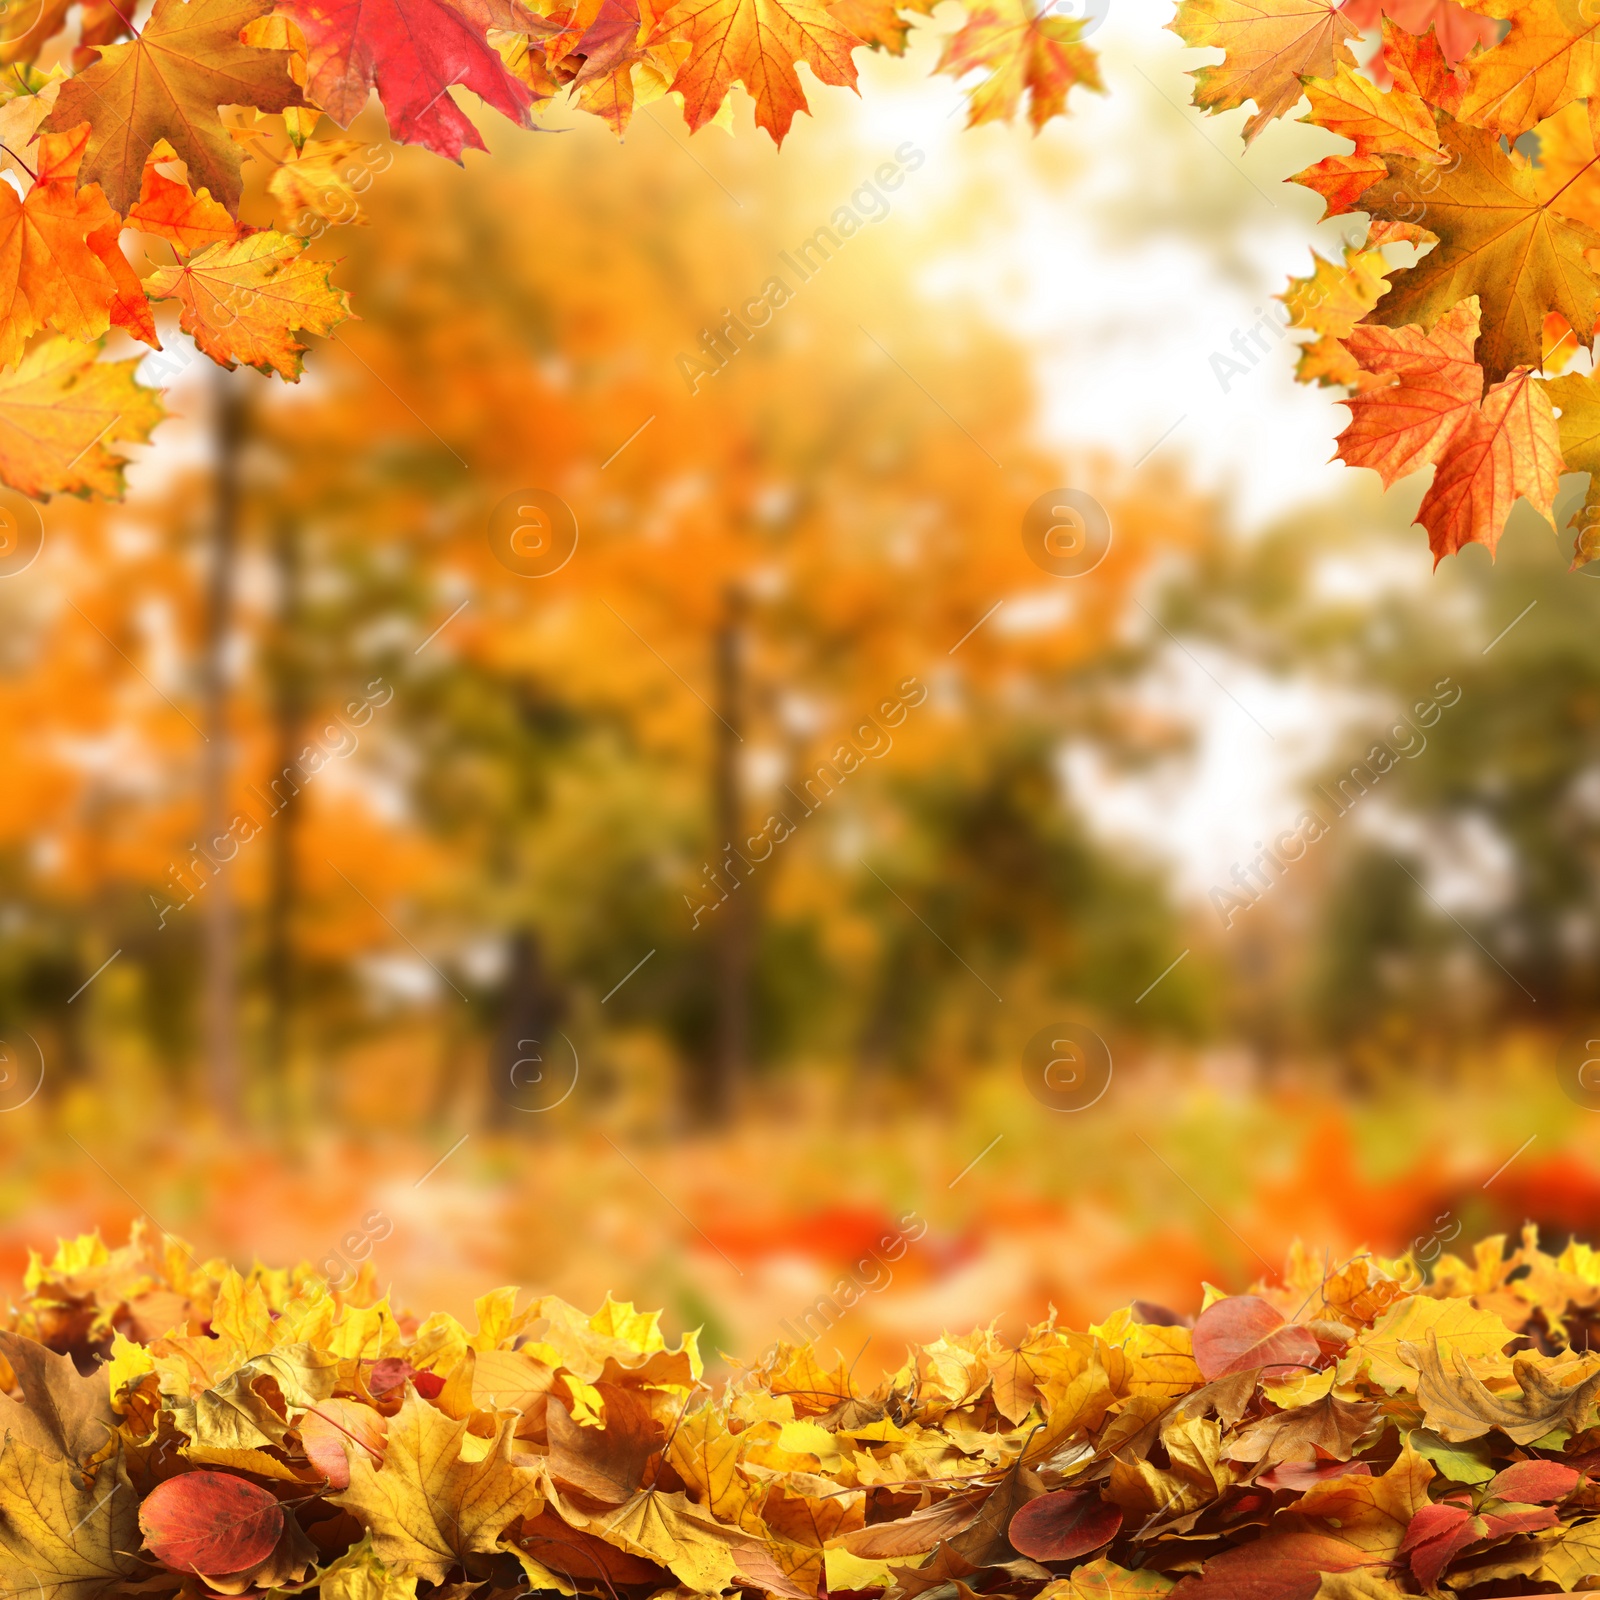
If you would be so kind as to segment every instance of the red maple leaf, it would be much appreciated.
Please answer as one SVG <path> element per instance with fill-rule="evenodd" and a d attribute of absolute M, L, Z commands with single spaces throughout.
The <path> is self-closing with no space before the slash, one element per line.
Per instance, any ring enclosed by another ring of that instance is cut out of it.
<path fill-rule="evenodd" d="M 459 161 L 464 148 L 485 149 L 482 138 L 448 93 L 455 84 L 463 85 L 519 126 L 528 126 L 532 93 L 509 72 L 477 22 L 443 0 L 282 0 L 278 10 L 298 24 L 307 44 L 307 97 L 343 127 L 348 125 L 364 106 L 375 86 L 394 137 Z"/>

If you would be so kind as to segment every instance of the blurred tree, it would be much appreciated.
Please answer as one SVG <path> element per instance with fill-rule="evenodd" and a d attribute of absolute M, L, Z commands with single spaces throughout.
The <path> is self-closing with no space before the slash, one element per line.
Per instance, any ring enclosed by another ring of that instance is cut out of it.
<path fill-rule="evenodd" d="M 1408 501 L 1353 492 L 1345 504 L 1299 513 L 1254 541 L 1212 545 L 1169 586 L 1164 616 L 1169 625 L 1212 637 L 1240 656 L 1301 680 L 1334 710 L 1334 732 L 1304 775 L 1304 797 L 1329 827 L 1289 891 L 1313 902 L 1298 968 L 1281 972 L 1266 1007 L 1300 1015 L 1284 1036 L 1297 1048 L 1332 1046 L 1362 1081 L 1396 1057 L 1442 1065 L 1493 1029 L 1525 1024 L 1560 1030 L 1600 1002 L 1600 653 L 1593 620 L 1600 587 L 1566 563 L 1540 519 L 1516 515 L 1494 563 L 1474 551 L 1429 578 L 1427 558 L 1401 553 Z M 1251 1028 L 1273 1027 L 1259 1008 Z"/>
<path fill-rule="evenodd" d="M 1180 945 L 1153 874 L 1109 860 L 1069 812 L 1055 764 L 1069 740 L 1125 750 L 1147 737 L 1118 707 L 1139 662 L 1123 623 L 1152 551 L 1203 537 L 1210 510 L 1159 475 L 1123 487 L 1104 463 L 1065 469 L 1030 440 L 1032 398 L 1022 351 L 960 310 L 920 306 L 898 287 L 904 262 L 941 224 L 869 208 L 850 152 L 775 165 L 734 229 L 704 175 L 573 133 L 459 176 L 403 151 L 363 203 L 380 227 L 349 230 L 342 278 L 361 297 L 364 321 L 331 341 L 318 387 L 286 397 L 263 392 L 230 450 L 237 498 L 223 498 L 238 577 L 231 605 L 207 590 L 194 476 L 174 479 L 136 508 L 147 542 L 92 571 L 63 567 L 54 578 L 110 640 L 155 603 L 165 620 L 123 654 L 150 681 L 129 721 L 98 679 L 96 724 L 134 742 L 163 800 L 118 795 L 130 853 L 101 873 L 169 929 L 188 900 L 225 880 L 243 916 L 244 1013 L 259 1044 L 252 1103 L 283 1101 L 283 1077 L 353 1036 L 375 991 L 455 1012 L 442 1049 L 488 1049 L 487 1121 L 529 1108 L 515 1074 L 527 1039 L 566 1025 L 598 1043 L 634 1028 L 661 1029 L 683 1067 L 686 1115 L 723 1116 L 759 1061 L 831 1055 L 910 1065 L 935 1034 L 978 1054 L 1001 1047 L 990 993 L 953 983 L 960 961 L 1024 995 L 1132 996 Z M 1092 572 L 1063 579 L 1037 565 L 1020 533 L 1026 509 L 1065 478 L 1104 497 L 1115 538 Z M 520 570 L 489 524 L 534 488 L 576 515 L 579 548 L 554 571 Z M 203 659 L 232 769 L 199 811 L 195 691 L 181 663 Z M 222 814 L 246 818 L 225 865 L 176 860 L 203 814 L 213 841 Z M 1185 979 L 1149 1008 L 1152 1019 L 1198 1025 Z M 834 243 L 797 266 L 789 244 L 827 215 Z M 909 193 L 922 153 L 902 144 L 893 163 Z M 436 1110 L 466 1082 L 455 1061 L 440 1074 Z M 114 546 L 109 518 L 86 515 L 85 540 Z M 44 629 L 41 650 L 66 650 L 77 623 Z M 24 849 L 41 816 L 19 807 L 13 839 Z M 60 782 L 88 790 L 67 760 Z"/>

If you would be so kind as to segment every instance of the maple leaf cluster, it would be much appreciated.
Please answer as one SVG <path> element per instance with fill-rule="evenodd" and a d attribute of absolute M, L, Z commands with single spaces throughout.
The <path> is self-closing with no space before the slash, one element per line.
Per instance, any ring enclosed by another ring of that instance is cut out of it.
<path fill-rule="evenodd" d="M 125 443 L 145 440 L 164 413 L 155 392 L 135 381 L 136 361 L 99 361 L 100 343 L 113 327 L 159 351 L 154 305 L 175 302 L 179 326 L 211 360 L 297 379 L 305 347 L 296 334 L 331 335 L 351 314 L 347 298 L 307 246 L 331 224 L 364 221 L 358 198 L 384 163 L 358 140 L 318 135 L 323 117 L 345 128 L 377 93 L 393 137 L 457 160 L 485 142 L 450 92 L 459 85 L 519 126 L 531 126 L 533 108 L 563 92 L 622 134 L 636 105 L 673 94 L 691 130 L 731 117 L 730 91 L 738 83 L 753 97 L 756 120 L 779 143 L 806 104 L 798 63 L 826 84 L 855 86 L 857 48 L 905 51 L 910 16 L 929 13 L 935 0 L 670 0 L 442 0 L 157 0 L 141 27 L 111 0 L 83 6 L 71 71 L 34 65 L 67 23 L 64 0 L 45 0 L 0 18 L 0 310 L 0 480 L 31 496 L 121 494 Z M 938 67 L 959 78 L 976 73 L 968 121 L 1011 120 L 1026 102 L 1034 129 L 1061 113 L 1074 83 L 1100 88 L 1094 54 L 1078 39 L 1086 24 L 1015 0 L 976 0 Z M 248 162 L 269 169 L 262 187 L 277 216 L 265 227 L 242 220 Z"/>
<path fill-rule="evenodd" d="M 1600 9 L 1561 0 L 1236 0 L 1181 0 L 1172 27 L 1188 45 L 1221 48 L 1222 62 L 1196 70 L 1195 104 L 1214 113 L 1253 103 L 1244 140 L 1307 99 L 1306 120 L 1351 144 L 1288 179 L 1322 196 L 1328 217 L 1362 214 L 1336 263 L 1317 258 L 1311 276 L 1293 281 L 1283 298 L 1290 324 L 1313 333 L 1298 362 L 1301 381 L 1347 387 L 1352 420 L 1337 441 L 1341 460 L 1376 470 L 1386 483 L 1431 465 L 1435 475 L 1418 513 L 1437 560 L 1475 541 L 1493 549 L 1519 496 L 1550 521 L 1562 471 L 1590 473 L 1588 498 L 1573 519 L 1576 565 L 1600 555 L 1600 382 L 1586 372 L 1559 375 L 1581 347 L 1592 353 L 1600 291 Z M 1379 49 L 1361 66 L 1351 46 L 1362 31 L 1378 31 Z"/>
<path fill-rule="evenodd" d="M 1551 1256 L 1530 1226 L 1514 1246 L 1495 1236 L 1466 1258 L 1441 1255 L 1427 1284 L 1413 1259 L 1359 1255 L 1338 1268 L 1296 1247 L 1280 1282 L 1231 1297 L 1211 1288 L 1194 1323 L 1138 1302 L 1081 1333 L 1042 1322 L 1013 1345 L 989 1327 L 913 1349 L 900 1371 L 861 1391 L 841 1360 L 783 1343 L 712 1392 L 693 1333 L 669 1348 L 656 1316 L 610 1300 L 589 1317 L 559 1299 L 500 1289 L 478 1300 L 476 1332 L 447 1315 L 398 1316 L 378 1291 L 370 1261 L 350 1288 L 335 1291 L 310 1268 L 240 1272 L 139 1230 L 116 1251 L 89 1235 L 31 1259 L 23 1296 L 0 1335 L 0 1533 L 3 1570 L 45 1600 L 306 1594 L 349 1600 L 503 1600 L 532 1591 L 643 1600 L 738 1595 L 807 1600 L 842 1594 L 968 1600 L 980 1594 L 1059 1600 L 1361 1600 L 1569 1591 L 1600 1578 L 1600 1355 L 1586 1348 L 1600 1312 L 1600 1253 L 1578 1242 Z"/>

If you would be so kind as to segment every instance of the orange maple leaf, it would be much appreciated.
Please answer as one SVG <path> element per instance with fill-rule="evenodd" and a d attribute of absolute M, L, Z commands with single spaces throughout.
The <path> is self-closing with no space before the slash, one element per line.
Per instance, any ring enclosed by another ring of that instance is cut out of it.
<path fill-rule="evenodd" d="M 982 0 L 970 9 L 967 22 L 947 43 L 937 70 L 958 78 L 975 69 L 987 75 L 970 93 L 968 127 L 996 120 L 1011 121 L 1025 92 L 1029 98 L 1029 119 L 1036 133 L 1052 117 L 1065 114 L 1069 90 L 1078 83 L 1102 91 L 1095 53 L 1078 41 L 1085 25 L 1084 20 L 1049 14 L 1026 0 Z"/>
<path fill-rule="evenodd" d="M 75 176 L 90 132 L 86 124 L 70 134 L 45 135 L 38 143 L 38 178 L 24 201 L 8 184 L 0 184 L 0 368 L 16 363 L 30 334 L 48 326 L 76 340 L 96 339 L 108 330 L 119 286 L 99 249 L 90 241 L 107 229 L 114 246 L 119 221 L 96 184 L 78 189 Z"/>
<path fill-rule="evenodd" d="M 1491 17 L 1512 19 L 1506 38 L 1466 62 L 1472 85 L 1461 106 L 1462 119 L 1513 139 L 1534 123 L 1555 113 L 1572 101 L 1600 91 L 1600 19 L 1587 18 L 1583 10 L 1559 0 L 1490 0 L 1482 7 Z"/>
<path fill-rule="evenodd" d="M 678 0 L 659 18 L 654 40 L 679 36 L 689 41 L 689 55 L 671 83 L 671 91 L 683 94 L 686 120 L 692 132 L 714 117 L 734 83 L 742 83 L 755 101 L 756 121 L 780 145 L 796 112 L 810 110 L 795 68 L 802 60 L 823 83 L 854 88 L 857 74 L 852 55 L 862 42 L 813 0 Z"/>
<path fill-rule="evenodd" d="M 1490 380 L 1500 380 L 1516 367 L 1536 364 L 1541 358 L 1544 317 L 1551 310 L 1561 313 L 1586 347 L 1591 345 L 1600 283 L 1585 254 L 1600 247 L 1600 231 L 1559 214 L 1540 193 L 1536 177 L 1521 156 L 1506 154 L 1495 135 L 1440 116 L 1439 129 L 1451 163 L 1446 167 L 1388 156 L 1390 176 L 1365 193 L 1361 206 L 1376 218 L 1423 227 L 1439 241 L 1416 265 L 1396 272 L 1392 289 L 1377 303 L 1371 318 L 1391 328 L 1411 323 L 1429 325 L 1467 297 L 1479 296 L 1485 322 L 1478 356 Z"/>
<path fill-rule="evenodd" d="M 937 0 L 856 0 L 828 0 L 827 10 L 871 48 L 882 48 L 894 54 L 902 54 L 906 50 L 910 27 L 910 14 L 930 15 Z"/>
<path fill-rule="evenodd" d="M 1194 104 L 1211 112 L 1227 111 L 1253 99 L 1257 108 L 1243 128 L 1247 144 L 1268 121 L 1289 112 L 1303 95 L 1303 78 L 1332 78 L 1339 64 L 1355 65 L 1348 42 L 1359 30 L 1337 7 L 1322 0 L 1183 0 L 1170 27 L 1190 47 L 1223 49 L 1223 62 L 1195 70 Z"/>
<path fill-rule="evenodd" d="M 1481 312 L 1475 297 L 1453 308 L 1430 334 L 1417 327 L 1357 326 L 1343 343 L 1365 372 L 1394 378 L 1389 386 L 1368 389 L 1345 399 L 1353 420 L 1338 440 L 1338 456 L 1350 464 L 1373 467 L 1386 482 L 1432 463 L 1437 470 L 1416 518 L 1428 531 L 1436 561 L 1474 541 L 1494 550 L 1514 502 L 1521 496 L 1549 520 L 1562 468 L 1559 437 L 1550 398 L 1528 368 L 1520 368 L 1483 393 L 1483 370 L 1472 357 Z"/>
<path fill-rule="evenodd" d="M 207 188 L 195 193 L 188 184 L 163 175 L 157 168 L 158 155 L 153 155 L 143 169 L 140 198 L 127 213 L 126 226 L 165 239 L 184 255 L 204 246 L 236 238 L 240 228 L 224 206 L 212 199 Z"/>
<path fill-rule="evenodd" d="M 1445 316 L 1430 334 L 1415 326 L 1394 328 L 1358 324 L 1340 341 L 1361 371 L 1386 380 L 1386 386 L 1373 388 L 1342 401 L 1351 411 L 1351 421 L 1338 438 L 1338 456 L 1351 465 L 1369 467 L 1378 472 L 1387 488 L 1399 477 L 1435 463 L 1478 405 L 1483 393 L 1483 371 L 1472 355 L 1480 324 L 1480 306 L 1475 298 L 1464 301 Z"/>

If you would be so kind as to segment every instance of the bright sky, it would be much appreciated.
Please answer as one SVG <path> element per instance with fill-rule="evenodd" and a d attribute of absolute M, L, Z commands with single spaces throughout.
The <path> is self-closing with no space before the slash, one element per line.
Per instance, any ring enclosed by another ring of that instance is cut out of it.
<path fill-rule="evenodd" d="M 1328 394 L 1293 383 L 1294 341 L 1285 339 L 1224 391 L 1210 359 L 1262 318 L 1289 275 L 1307 272 L 1313 240 L 1335 255 L 1339 229 L 1313 222 L 1321 203 L 1281 179 L 1343 143 L 1285 120 L 1266 130 L 1246 155 L 1239 144 L 1244 112 L 1208 119 L 1188 107 L 1188 70 L 1212 57 L 1186 49 L 1169 30 L 1172 0 L 1088 0 L 1104 18 L 1093 34 L 1108 94 L 1074 90 L 1071 116 L 1034 139 L 1026 125 L 965 130 L 963 98 L 951 79 L 930 76 L 955 14 L 944 7 L 903 59 L 862 52 L 862 97 L 806 82 L 816 116 L 798 119 L 791 138 L 820 156 L 835 152 L 866 175 L 883 155 L 910 139 L 928 154 L 926 166 L 897 195 L 884 231 L 906 239 L 906 273 L 925 294 L 971 303 L 1034 351 L 1044 397 L 1042 437 L 1074 455 L 1098 447 L 1130 466 L 1147 456 L 1181 466 L 1196 486 L 1224 492 L 1244 533 L 1307 503 L 1348 495 L 1359 476 L 1328 458 L 1345 413 Z M 1174 649 L 1162 704 L 1192 716 L 1203 732 L 1193 767 L 1161 788 L 1108 785 L 1078 763 L 1072 781 L 1103 825 L 1175 863 L 1182 888 L 1198 896 L 1295 815 L 1292 773 L 1327 754 L 1339 731 L 1326 702 L 1297 687 L 1250 674 L 1197 648 L 1198 663 Z M 169 463 L 205 448 L 204 434 L 170 426 L 161 435 Z M 179 408 L 203 413 L 199 364 L 173 385 Z M 1403 582 L 1425 582 L 1430 563 L 1420 536 Z M 742 101 L 735 138 L 766 145 Z M 708 128 L 695 147 L 725 137 Z M 951 241 L 923 255 L 927 238 Z"/>
<path fill-rule="evenodd" d="M 1339 227 L 1315 224 L 1321 201 L 1281 180 L 1344 143 L 1290 121 L 1270 126 L 1246 155 L 1240 146 L 1244 111 L 1209 119 L 1189 108 L 1189 70 L 1214 56 L 1186 49 L 1169 30 L 1171 0 L 1113 0 L 1092 42 L 1102 53 L 1107 95 L 1074 91 L 1072 116 L 1033 139 L 1025 127 L 965 130 L 951 83 L 927 77 L 937 55 L 930 38 L 904 62 L 869 59 L 851 123 L 867 149 L 911 136 L 929 152 L 929 182 L 907 189 L 903 220 L 914 224 L 958 197 L 976 213 L 961 245 L 918 266 L 921 288 L 975 303 L 1034 350 L 1045 398 L 1044 437 L 1075 453 L 1098 446 L 1129 465 L 1158 451 L 1198 486 L 1223 492 L 1244 535 L 1302 505 L 1349 496 L 1362 476 L 1329 459 L 1346 414 L 1329 393 L 1293 382 L 1294 340 L 1286 338 L 1225 390 L 1210 359 L 1261 319 L 1290 276 L 1308 272 L 1313 241 L 1330 257 L 1339 250 Z M 1340 726 L 1325 700 L 1301 687 L 1246 672 L 1199 647 L 1191 660 L 1174 648 L 1162 705 L 1192 715 L 1203 732 L 1192 767 L 1160 784 L 1110 785 L 1079 761 L 1070 779 L 1101 825 L 1175 864 L 1181 889 L 1197 897 L 1296 815 L 1292 775 L 1336 748 Z M 1431 563 L 1420 535 L 1412 564 L 1380 581 L 1425 582 Z"/>

